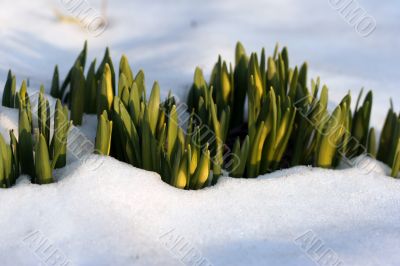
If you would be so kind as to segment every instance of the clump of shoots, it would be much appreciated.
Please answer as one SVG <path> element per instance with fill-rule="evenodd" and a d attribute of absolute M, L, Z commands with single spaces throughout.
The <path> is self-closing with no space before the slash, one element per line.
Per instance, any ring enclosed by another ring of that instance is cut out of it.
<path fill-rule="evenodd" d="M 52 169 L 66 166 L 67 136 L 72 122 L 68 120 L 68 107 L 61 104 L 66 102 L 70 110 L 70 118 L 75 125 L 82 125 L 84 114 L 97 114 L 98 122 L 95 143 L 95 152 L 101 155 L 109 155 L 140 168 L 159 173 L 164 182 L 181 189 L 200 189 L 216 183 L 225 168 L 232 177 L 253 178 L 282 168 L 300 165 L 312 165 L 324 168 L 334 168 L 344 161 L 362 155 L 374 157 L 390 166 L 392 177 L 398 177 L 400 168 L 400 114 L 395 114 L 392 103 L 377 146 L 375 128 L 370 126 L 373 98 L 372 91 L 368 92 L 362 101 L 363 91 L 359 94 L 354 113 L 351 109 L 350 91 L 333 110 L 328 110 L 328 87 L 317 78 L 308 84 L 308 64 L 290 67 L 287 47 L 280 50 L 277 45 L 272 55 L 267 57 L 264 48 L 260 54 L 253 53 L 248 56 L 242 44 L 237 43 L 234 64 L 229 64 L 219 56 L 207 83 L 200 68 L 196 68 L 193 82 L 187 99 L 188 111 L 170 95 L 162 102 L 160 85 L 155 81 L 147 99 L 144 71 L 133 72 L 126 56 L 121 57 L 117 74 L 108 48 L 97 68 L 95 58 L 86 71 L 87 47 L 86 43 L 60 86 L 59 66 L 55 66 L 50 92 L 57 100 L 54 115 L 54 135 L 50 135 L 50 106 L 44 95 L 44 86 L 39 90 L 37 114 L 33 114 L 25 80 L 17 93 L 15 76 L 9 71 L 4 89 L 2 102 L 3 106 L 19 109 L 18 139 L 11 131 L 9 145 L 0 137 L 0 187 L 12 186 L 19 174 L 29 174 L 34 183 L 45 184 L 53 182 Z"/>

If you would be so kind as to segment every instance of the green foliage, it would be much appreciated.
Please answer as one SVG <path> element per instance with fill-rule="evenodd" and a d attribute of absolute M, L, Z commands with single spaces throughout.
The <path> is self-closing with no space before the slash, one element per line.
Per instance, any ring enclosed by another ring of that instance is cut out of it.
<path fill-rule="evenodd" d="M 62 106 L 61 101 L 58 99 L 56 103 L 54 115 L 54 132 L 52 137 L 50 140 L 50 109 L 48 100 L 44 97 L 44 88 L 42 88 L 39 94 L 37 120 L 38 118 L 38 130 L 28 130 L 28 123 L 32 128 L 32 122 L 29 123 L 25 117 L 25 110 L 20 109 L 20 122 L 26 124 L 23 128 L 27 128 L 22 133 L 24 136 L 24 142 L 20 141 L 20 150 L 24 150 L 28 151 L 28 155 L 25 161 L 27 165 L 26 168 L 30 170 L 25 173 L 30 175 L 33 183 L 42 184 L 46 184 L 54 182 L 52 174 L 52 170 L 56 168 L 63 168 L 66 164 L 67 142 L 68 132 L 73 122 L 68 120 L 68 110 L 66 106 Z M 34 132 L 35 143 L 32 142 L 32 132 Z M 72 82 L 74 82 L 74 74 L 73 72 L 72 77 Z M 31 163 L 27 163 L 27 159 L 31 159 Z M 31 155 L 34 149 L 34 156 Z"/>
<path fill-rule="evenodd" d="M 48 148 L 45 137 L 40 133 L 39 138 L 37 141 L 35 149 L 35 182 L 38 184 L 46 184 L 53 183 L 53 179 Z"/>
<path fill-rule="evenodd" d="M 82 125 L 83 114 L 85 107 L 85 79 L 82 67 L 76 66 L 72 69 L 71 74 L 71 117 L 70 117 L 74 124 L 75 125 Z"/>
<path fill-rule="evenodd" d="M 112 104 L 113 102 L 114 92 L 112 80 L 112 72 L 110 67 L 111 66 L 106 63 L 104 68 L 104 72 L 102 76 L 99 93 L 97 95 L 97 115 L 100 116 L 105 109 L 108 112 L 112 111 L 111 110 Z"/>
<path fill-rule="evenodd" d="M 189 115 L 185 115 L 184 111 L 171 95 L 161 102 L 159 83 L 155 82 L 148 98 L 146 93 L 145 76 L 141 69 L 135 76 L 125 55 L 121 56 L 117 77 L 108 47 L 97 69 L 94 59 L 85 74 L 87 54 L 87 42 L 60 87 L 59 68 L 55 67 L 51 87 L 51 95 L 68 103 L 74 125 L 81 125 L 84 113 L 97 114 L 98 122 L 96 135 L 95 152 L 102 155 L 109 155 L 138 167 L 159 173 L 165 182 L 180 189 L 199 189 L 216 183 L 225 168 L 233 177 L 252 178 L 275 170 L 298 165 L 312 165 L 325 168 L 335 168 L 343 161 L 364 154 L 377 158 L 392 167 L 392 176 L 397 177 L 400 167 L 400 119 L 391 106 L 377 146 L 375 129 L 370 127 L 373 96 L 370 90 L 361 104 L 362 91 L 352 113 L 350 92 L 332 111 L 328 108 L 328 86 L 322 85 L 319 78 L 308 83 L 308 64 L 290 67 L 288 49 L 276 46 L 272 56 L 267 57 L 264 48 L 259 55 L 254 52 L 248 56 L 242 44 L 236 44 L 234 65 L 228 63 L 219 56 L 213 68 L 209 82 L 205 80 L 202 69 L 196 68 L 187 101 Z M 37 119 L 33 116 L 25 81 L 21 85 L 20 92 L 16 92 L 15 76 L 9 71 L 2 101 L 5 107 L 19 108 L 19 122 L 18 139 L 10 132 L 10 146 L 1 141 L 0 182 L 1 187 L 10 187 L 20 173 L 30 175 L 36 184 L 53 183 L 52 170 L 66 165 L 67 137 L 71 123 L 68 119 L 68 109 L 58 100 L 56 104 L 54 122 L 54 135 L 50 137 L 50 108 L 42 87 L 39 94 Z"/>
<path fill-rule="evenodd" d="M 16 90 L 16 79 L 14 75 L 12 73 L 10 69 L 7 76 L 7 80 L 3 91 L 2 104 L 3 106 L 11 108 L 17 108 L 18 106 L 18 102 Z"/>
<path fill-rule="evenodd" d="M 332 114 L 324 125 L 322 129 L 322 135 L 319 140 L 317 144 L 316 165 L 319 167 L 327 168 L 331 168 L 336 165 L 335 158 L 343 156 L 340 150 L 340 146 L 345 144 L 346 139 L 345 135 L 349 128 L 350 98 L 348 94 L 342 101 L 339 106 L 336 107 Z"/>
<path fill-rule="evenodd" d="M 18 149 L 18 143 L 17 139 L 14 134 L 14 130 L 10 130 L 10 145 L 12 153 L 12 164 L 13 182 L 14 184 L 16 179 L 20 174 L 20 164 L 19 157 L 20 157 Z"/>
<path fill-rule="evenodd" d="M 299 98 L 294 103 L 298 111 L 298 114 L 295 119 L 295 123 L 291 141 L 292 148 L 291 165 L 304 165 L 313 164 L 314 158 L 314 154 L 316 153 L 317 145 L 322 135 L 322 131 L 325 124 L 329 118 L 329 113 L 327 109 L 328 99 L 328 88 L 325 86 L 323 87 L 319 98 L 317 97 L 320 85 L 319 78 L 316 82 L 312 82 L 312 89 L 314 92 L 315 97 L 313 96 L 310 102 L 308 96 Z"/>
<path fill-rule="evenodd" d="M 376 158 L 377 152 L 377 147 L 376 142 L 377 144 L 375 130 L 376 129 L 372 128 L 369 130 L 367 142 L 367 154 L 373 158 Z"/>
<path fill-rule="evenodd" d="M 267 58 L 263 48 L 260 57 L 254 53 L 248 57 L 242 45 L 238 43 L 236 47 L 235 65 L 231 68 L 220 56 L 212 71 L 209 86 L 205 80 L 201 69 L 196 68 L 193 84 L 190 90 L 187 103 L 190 111 L 194 110 L 197 123 L 206 125 L 211 134 L 202 140 L 203 144 L 211 139 L 217 139 L 210 145 L 216 174 L 220 171 L 220 167 L 225 167 L 233 177 L 253 177 L 285 167 L 300 165 L 312 165 L 327 168 L 334 168 L 344 159 L 348 160 L 365 153 L 372 157 L 377 155 L 375 129 L 370 128 L 370 121 L 373 95 L 370 90 L 361 105 L 362 91 L 359 95 L 354 113 L 350 110 L 351 98 L 349 93 L 331 113 L 328 109 L 328 89 L 324 84 L 321 89 L 319 78 L 311 81 L 311 88 L 307 84 L 308 63 L 293 68 L 289 66 L 288 50 L 285 46 L 281 51 L 276 45 L 273 55 Z M 390 126 L 386 125 L 379 145 L 378 158 L 384 154 L 389 165 L 393 165 L 397 154 L 393 151 L 385 152 L 389 139 L 398 133 Z M 247 106 L 248 117 L 244 120 L 245 106 Z M 233 116 L 226 120 L 224 116 L 230 116 L 232 109 Z M 397 147 L 393 142 L 391 147 Z M 206 130 L 202 129 L 203 136 Z M 225 158 L 223 162 L 220 158 Z"/>
<path fill-rule="evenodd" d="M 237 138 L 234 145 L 233 150 L 232 162 L 229 169 L 228 169 L 232 177 L 243 177 L 245 173 L 246 162 L 248 157 L 249 151 L 249 138 L 247 135 L 241 146 L 240 141 L 240 140 L 241 139 Z"/>
<path fill-rule="evenodd" d="M 71 118 L 76 126 L 81 124 L 83 113 L 94 114 L 97 112 L 97 93 L 100 81 L 104 71 L 104 65 L 100 66 L 103 68 L 96 71 L 96 60 L 93 60 L 89 67 L 86 77 L 84 75 L 87 58 L 87 42 L 85 42 L 83 49 L 78 56 L 63 82 L 59 90 L 54 89 L 54 94 L 52 88 L 51 93 L 53 97 L 61 99 L 65 102 L 67 102 L 71 110 Z M 53 85 L 56 76 L 58 81 L 58 68 L 57 71 L 57 76 L 55 71 L 53 78 Z M 58 87 L 55 84 L 54 87 Z"/>
<path fill-rule="evenodd" d="M 14 144 L 15 138 L 10 145 L 7 145 L 2 135 L 0 133 L 0 187 L 2 188 L 6 188 L 10 187 L 14 184 L 15 184 L 16 179 L 18 176 L 18 170 L 16 166 L 16 160 L 17 158 L 14 149 L 13 150 L 15 142 Z"/>
<path fill-rule="evenodd" d="M 56 65 L 54 70 L 51 87 L 50 94 L 52 97 L 56 98 L 60 98 L 62 97 L 60 88 L 59 73 L 58 66 Z"/>
<path fill-rule="evenodd" d="M 211 147 L 214 155 L 214 174 L 219 174 L 224 163 L 222 159 L 226 154 L 225 145 L 230 132 L 237 131 L 237 128 L 242 128 L 245 100 L 247 95 L 248 105 L 247 132 L 235 140 L 235 145 L 229 147 L 233 149 L 230 158 L 234 161 L 229 161 L 226 166 L 230 171 L 231 175 L 253 177 L 274 170 L 279 167 L 290 138 L 296 114 L 291 98 L 287 94 L 289 85 L 296 88 L 297 76 L 294 82 L 288 67 L 287 51 L 285 48 L 273 58 L 266 59 L 264 49 L 262 52 L 260 64 L 256 54 L 251 54 L 249 60 L 242 45 L 238 43 L 236 47 L 236 64 L 232 72 L 232 67 L 228 68 L 226 63 L 220 57 L 211 75 L 210 87 L 206 82 L 200 69 L 196 69 L 194 80 L 188 99 L 188 106 L 195 111 L 199 121 L 207 125 L 216 141 Z M 241 140 L 246 136 L 248 140 L 244 141 L 244 147 L 240 147 Z M 235 115 L 231 117 L 231 109 Z"/>
<path fill-rule="evenodd" d="M 115 90 L 114 90 L 116 82 L 115 73 L 113 63 L 110 54 L 109 48 L 106 48 L 106 50 L 102 61 L 100 64 L 98 69 L 96 73 L 97 80 L 101 80 L 105 71 L 106 65 L 108 64 L 111 77 L 111 86 L 113 89 L 113 93 L 112 91 L 113 96 L 115 94 Z"/>
<path fill-rule="evenodd" d="M 21 170 L 22 174 L 26 174 L 31 176 L 34 181 L 35 175 L 34 166 L 33 147 L 32 134 L 31 136 L 32 128 L 32 123 L 29 118 L 28 112 L 30 112 L 30 108 L 28 111 L 21 108 L 19 112 L 19 124 L 18 128 L 19 132 L 19 137 L 18 150 L 20 157 Z"/>
<path fill-rule="evenodd" d="M 212 168 L 215 182 L 222 173 L 224 146 L 228 132 L 230 120 L 231 106 L 233 103 L 232 93 L 233 75 L 230 70 L 229 74 L 225 62 L 222 63 L 219 57 L 219 61 L 214 68 L 210 84 L 213 84 L 220 89 L 214 95 L 213 90 L 213 85 L 207 85 L 202 72 L 199 68 L 196 69 L 193 84 L 189 94 L 188 105 L 196 114 L 195 124 L 201 125 L 200 132 L 202 137 L 200 141 L 202 148 L 208 143 L 210 148 Z M 215 104 L 217 100 L 220 104 Z"/>
<path fill-rule="evenodd" d="M 236 49 L 235 57 L 236 63 L 233 76 L 234 76 L 233 87 L 234 85 L 233 96 L 233 106 L 232 113 L 236 115 L 231 116 L 231 124 L 232 128 L 236 128 L 240 126 L 244 121 L 244 109 L 243 107 L 245 103 L 246 94 L 246 90 L 248 77 L 248 59 L 244 48 L 241 43 L 237 42 Z"/>
<path fill-rule="evenodd" d="M 54 168 L 63 168 L 66 164 L 67 142 L 68 132 L 73 122 L 68 120 L 68 110 L 66 106 L 62 106 L 61 100 L 60 102 L 59 98 L 56 102 L 54 117 L 54 133 L 51 144 L 50 149 L 50 153 L 52 161 L 53 159 L 52 166 Z"/>
<path fill-rule="evenodd" d="M 124 54 L 121 58 L 119 68 L 119 74 L 120 78 L 123 73 L 126 80 L 128 86 L 132 84 L 134 80 L 133 72 L 132 71 L 127 58 Z M 122 91 L 119 91 L 119 97 L 121 97 L 120 92 Z"/>
<path fill-rule="evenodd" d="M 19 92 L 16 93 L 18 101 L 19 116 L 18 129 L 18 141 L 11 129 L 10 134 L 10 145 L 6 144 L 3 137 L 0 134 L 0 187 L 9 187 L 13 185 L 20 174 L 25 174 L 30 176 L 33 183 L 42 184 L 53 183 L 52 169 L 64 167 L 66 163 L 67 141 L 68 131 L 72 123 L 68 119 L 68 110 L 66 106 L 62 106 L 61 101 L 57 99 L 54 115 L 54 133 L 52 138 L 50 138 L 50 122 L 51 116 L 49 103 L 44 94 L 44 90 L 43 85 L 40 89 L 38 96 L 37 114 L 32 114 L 30 99 L 26 90 L 26 83 L 24 81 Z M 37 128 L 33 127 L 37 124 Z"/>
<path fill-rule="evenodd" d="M 108 118 L 107 112 L 104 110 L 102 115 L 99 118 L 95 142 L 95 152 L 102 155 L 109 155 L 110 152 L 111 142 L 112 127 L 113 123 Z"/>
<path fill-rule="evenodd" d="M 71 84 L 72 77 L 72 73 L 75 67 L 82 68 L 83 71 L 85 68 L 86 61 L 87 55 L 87 41 L 85 41 L 83 49 L 78 56 L 74 63 L 72 67 L 69 71 L 64 81 L 61 86 L 60 91 L 58 95 L 54 95 L 52 94 L 53 97 L 61 99 L 68 101 L 69 96 L 67 95 L 71 93 L 66 91 Z"/>
<path fill-rule="evenodd" d="M 96 58 L 91 64 L 90 66 L 87 74 L 85 86 L 86 86 L 85 91 L 85 95 L 84 97 L 85 101 L 84 108 L 84 112 L 90 114 L 95 114 L 97 111 L 97 99 L 98 81 L 96 77 L 95 71 L 96 65 Z"/>
<path fill-rule="evenodd" d="M 14 158 L 16 169 L 19 169 L 18 163 L 21 168 L 21 173 L 29 175 L 34 183 L 41 184 L 45 184 L 53 182 L 52 173 L 52 168 L 59 168 L 65 166 L 66 160 L 66 150 L 68 129 L 70 125 L 68 121 L 68 111 L 66 107 L 63 108 L 59 99 L 56 104 L 56 108 L 54 120 L 54 134 L 50 144 L 50 108 L 48 100 L 44 97 L 44 87 L 41 88 L 38 96 L 37 119 L 38 130 L 33 129 L 33 121 L 29 98 L 23 85 L 20 92 L 19 117 L 19 143 L 17 143 L 15 137 L 11 136 L 11 142 L 15 154 Z M 32 135 L 36 131 L 37 133 L 36 143 L 34 143 Z"/>
<path fill-rule="evenodd" d="M 394 177 L 398 177 L 398 176 L 400 169 L 400 137 L 397 142 L 396 148 L 395 151 L 395 155 L 394 160 L 392 165 L 392 169 L 391 176 Z"/>
<path fill-rule="evenodd" d="M 44 92 L 44 88 L 45 87 L 41 86 L 38 98 L 38 125 L 39 133 L 43 135 L 45 139 L 47 146 L 49 146 L 50 134 L 50 110 L 49 103 L 47 99 L 45 99 Z"/>
<path fill-rule="evenodd" d="M 354 139 L 353 140 L 348 148 L 347 155 L 348 158 L 352 158 L 364 153 L 368 150 L 368 147 L 372 148 L 371 145 L 376 145 L 372 141 L 373 136 L 369 136 L 370 133 L 372 133 L 370 127 L 369 128 L 370 122 L 371 113 L 372 105 L 372 91 L 369 91 L 362 105 L 359 109 L 359 104 L 363 91 L 362 89 L 357 101 L 355 110 L 352 118 L 351 131 L 351 135 Z"/>
<path fill-rule="evenodd" d="M 400 114 L 396 114 L 394 111 L 393 105 L 391 102 L 391 107 L 389 110 L 385 120 L 384 126 L 382 130 L 380 140 L 379 147 L 377 155 L 377 159 L 392 167 L 392 171 L 391 175 L 394 177 L 398 176 L 400 161 L 399 163 L 400 157 Z"/>
<path fill-rule="evenodd" d="M 194 117 L 190 118 L 186 132 L 180 127 L 179 114 L 174 98 L 170 96 L 163 102 L 161 102 L 159 84 L 155 82 L 151 91 L 149 99 L 147 100 L 143 71 L 141 71 L 134 77 L 126 57 L 122 56 L 120 63 L 118 89 L 118 97 L 112 94 L 114 90 L 112 79 L 112 71 L 107 62 L 104 66 L 104 73 L 101 88 L 98 95 L 98 113 L 103 112 L 99 117 L 96 140 L 96 149 L 98 153 L 105 155 L 110 154 L 121 160 L 141 168 L 159 173 L 164 181 L 176 187 L 184 189 L 198 189 L 210 184 L 210 172 L 211 162 L 208 144 L 202 145 L 200 141 L 200 128 L 193 125 Z"/>

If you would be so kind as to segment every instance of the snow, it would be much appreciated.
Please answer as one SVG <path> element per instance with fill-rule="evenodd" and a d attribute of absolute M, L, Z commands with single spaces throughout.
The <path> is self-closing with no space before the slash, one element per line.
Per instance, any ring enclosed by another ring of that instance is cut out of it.
<path fill-rule="evenodd" d="M 25 176 L 12 189 L 0 190 L 0 265 L 176 265 L 180 262 L 189 265 L 271 265 L 397 265 L 400 257 L 400 182 L 387 176 L 389 168 L 371 159 L 363 163 L 366 167 L 335 170 L 300 167 L 280 171 L 255 179 L 238 179 L 223 177 L 216 186 L 199 191 L 181 191 L 163 183 L 157 174 L 138 169 L 112 159 L 93 155 L 81 157 L 69 154 L 67 167 L 56 171 L 57 183 L 44 186 L 32 185 Z M 294 0 L 270 1 L 196 1 L 162 0 L 109 1 L 107 10 L 108 28 L 95 38 L 77 25 L 61 23 L 55 19 L 54 9 L 69 14 L 62 1 L 36 0 L 3 1 L 0 13 L 0 94 L 9 68 L 17 75 L 18 85 L 23 78 L 29 78 L 31 94 L 43 83 L 48 92 L 54 65 L 59 64 L 61 76 L 65 75 L 81 48 L 85 39 L 89 39 L 89 57 L 101 59 L 105 46 L 109 46 L 116 61 L 123 52 L 127 55 L 135 72 L 144 68 L 148 86 L 157 78 L 165 96 L 170 88 L 176 96 L 184 100 L 196 65 L 201 66 L 208 75 L 218 54 L 232 62 L 236 40 L 241 40 L 249 53 L 265 47 L 271 53 L 276 41 L 288 47 L 293 65 L 308 60 L 311 77 L 319 76 L 329 85 L 331 101 L 336 103 L 351 88 L 354 98 L 361 87 L 374 90 L 373 124 L 380 129 L 387 111 L 389 98 L 393 97 L 396 111 L 399 107 L 398 78 L 400 54 L 396 51 L 400 41 L 398 32 L 399 2 L 394 0 L 386 1 L 384 5 L 372 0 L 358 0 L 359 4 L 376 19 L 377 29 L 364 39 L 326 1 L 306 0 L 300 4 Z M 95 116 L 85 116 L 83 125 L 70 132 L 70 143 L 77 134 L 85 141 L 94 143 L 96 120 Z M 16 110 L 0 107 L 0 132 L 8 139 L 8 129 L 17 129 L 18 115 Z M 101 5 L 99 0 L 87 2 L 99 10 Z"/>
<path fill-rule="evenodd" d="M 58 248 L 73 265 L 176 265 L 189 249 L 179 252 L 176 241 L 180 239 L 213 265 L 313 265 L 313 261 L 306 256 L 318 256 L 301 248 L 302 241 L 297 240 L 310 230 L 324 243 L 322 247 L 332 249 L 345 265 L 394 265 L 399 261 L 400 235 L 399 219 L 400 183 L 393 179 L 374 172 L 366 175 L 358 169 L 328 170 L 299 167 L 274 173 L 258 179 L 244 179 L 222 178 L 216 186 L 199 191 L 182 191 L 163 183 L 158 175 L 137 169 L 113 159 L 93 155 L 82 164 L 74 163 L 58 172 L 59 182 L 44 186 L 31 185 L 25 178 L 20 178 L 18 186 L 0 192 L 0 210 L 2 234 L 0 241 L 1 254 L 8 254 L 0 258 L 1 265 L 35 265 L 40 261 L 34 248 L 29 247 L 30 241 L 23 241 L 31 234 L 37 232 Z M 376 165 L 377 172 L 384 170 L 380 165 Z"/>

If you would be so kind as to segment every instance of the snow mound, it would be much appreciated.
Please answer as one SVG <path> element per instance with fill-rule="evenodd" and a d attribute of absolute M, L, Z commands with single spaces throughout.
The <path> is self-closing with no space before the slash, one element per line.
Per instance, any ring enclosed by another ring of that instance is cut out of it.
<path fill-rule="evenodd" d="M 59 255 L 59 260 L 74 265 L 176 265 L 180 261 L 188 265 L 232 265 L 313 265 L 315 261 L 330 261 L 353 265 L 395 265 L 400 259 L 400 182 L 373 171 L 367 174 L 356 168 L 341 170 L 326 170 L 308 167 L 297 167 L 277 172 L 255 179 L 237 179 L 226 177 L 221 178 L 217 185 L 200 191 L 185 191 L 176 189 L 162 182 L 157 174 L 138 169 L 111 158 L 92 155 L 83 162 L 75 162 L 55 173 L 60 182 L 43 186 L 30 184 L 26 177 L 21 177 L 15 187 L 0 191 L 0 228 L 3 228 L 0 243 L 0 253 L 8 255 L 0 257 L 0 265 L 34 265 L 54 259 L 53 253 Z"/>

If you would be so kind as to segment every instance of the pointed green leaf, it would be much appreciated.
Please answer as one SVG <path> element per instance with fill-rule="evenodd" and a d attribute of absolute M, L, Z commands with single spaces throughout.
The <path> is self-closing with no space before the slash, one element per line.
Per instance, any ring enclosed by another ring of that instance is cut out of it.
<path fill-rule="evenodd" d="M 52 183 L 55 181 L 53 179 L 51 166 L 49 156 L 48 147 L 45 139 L 44 137 L 41 133 L 39 137 L 39 141 L 36 145 L 35 152 L 35 168 L 36 178 L 37 176 L 36 182 L 39 184 L 47 184 Z"/>

